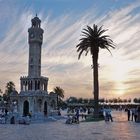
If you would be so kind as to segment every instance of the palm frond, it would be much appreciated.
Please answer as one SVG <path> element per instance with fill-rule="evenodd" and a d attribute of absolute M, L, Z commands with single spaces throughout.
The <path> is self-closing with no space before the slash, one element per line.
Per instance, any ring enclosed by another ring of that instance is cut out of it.
<path fill-rule="evenodd" d="M 78 57 L 79 60 L 84 50 L 80 50 Z"/>
<path fill-rule="evenodd" d="M 106 45 L 105 48 L 110 52 L 111 56 L 112 54 L 108 47 Z"/>
<path fill-rule="evenodd" d="M 86 35 L 87 37 L 91 35 L 87 32 L 83 31 L 82 32 L 82 36 L 85 35 Z"/>
<path fill-rule="evenodd" d="M 91 27 L 87 25 L 87 28 L 84 28 L 82 31 L 82 38 L 80 38 L 79 43 L 76 47 L 77 48 L 77 52 L 79 52 L 78 58 L 79 60 L 81 56 L 84 51 L 86 56 L 90 50 L 91 55 L 94 55 L 99 52 L 99 48 L 103 49 L 107 49 L 111 54 L 111 52 L 109 48 L 115 48 L 114 42 L 111 40 L 109 35 L 102 35 L 109 29 L 103 29 L 103 26 L 99 27 L 97 25 L 93 24 L 93 28 L 91 28 Z"/>
<path fill-rule="evenodd" d="M 88 32 L 90 35 L 94 34 L 94 33 L 93 29 L 89 26 L 87 26 Z"/>
<path fill-rule="evenodd" d="M 107 30 L 103 30 L 99 32 L 98 33 L 99 37 L 100 36 L 109 29 L 105 29 Z"/>

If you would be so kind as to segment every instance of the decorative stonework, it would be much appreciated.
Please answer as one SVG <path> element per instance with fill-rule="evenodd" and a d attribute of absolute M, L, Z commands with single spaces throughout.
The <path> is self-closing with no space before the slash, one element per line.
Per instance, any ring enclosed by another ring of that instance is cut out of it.
<path fill-rule="evenodd" d="M 46 77 L 41 77 L 43 76 L 39 77 L 36 77 L 38 78 L 32 77 L 22 77 L 20 78 L 21 84 L 21 91 L 29 91 L 27 90 L 31 91 L 35 91 L 37 90 L 46 91 L 47 92 L 48 78 Z"/>

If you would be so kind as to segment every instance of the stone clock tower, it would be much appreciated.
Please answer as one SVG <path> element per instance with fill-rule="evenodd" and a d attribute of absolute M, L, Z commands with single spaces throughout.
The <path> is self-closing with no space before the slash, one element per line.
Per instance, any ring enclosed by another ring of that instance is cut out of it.
<path fill-rule="evenodd" d="M 28 70 L 28 76 L 24 76 L 20 78 L 21 86 L 21 91 L 18 95 L 18 97 L 13 95 L 12 97 L 11 95 L 11 100 L 18 98 L 18 112 L 23 115 L 25 116 L 29 114 L 31 112 L 33 116 L 39 116 L 37 115 L 48 116 L 50 113 L 51 108 L 55 109 L 57 105 L 57 98 L 56 94 L 48 94 L 47 88 L 48 86 L 48 78 L 46 77 L 41 76 L 41 52 L 43 40 L 43 30 L 41 27 L 41 21 L 36 15 L 31 21 L 31 26 L 28 30 L 28 35 L 29 51 Z"/>
<path fill-rule="evenodd" d="M 37 91 L 39 90 L 43 92 L 45 91 L 47 94 L 48 78 L 46 77 L 41 76 L 41 52 L 43 40 L 43 32 L 44 32 L 42 28 L 41 27 L 41 21 L 36 15 L 31 21 L 31 26 L 28 30 L 28 34 L 29 52 L 28 69 L 28 77 L 21 77 L 21 91 Z"/>
<path fill-rule="evenodd" d="M 28 32 L 29 36 L 28 34 L 29 50 L 29 63 L 28 76 L 31 77 L 40 77 L 41 75 L 41 48 L 43 40 L 43 32 L 44 32 L 42 28 L 41 30 L 41 20 L 37 17 L 36 17 L 32 19 L 32 26 L 33 27 L 29 28 Z"/>

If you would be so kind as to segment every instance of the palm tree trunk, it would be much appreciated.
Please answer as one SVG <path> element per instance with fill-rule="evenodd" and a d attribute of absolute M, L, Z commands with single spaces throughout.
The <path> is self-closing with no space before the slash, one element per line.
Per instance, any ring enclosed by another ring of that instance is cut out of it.
<path fill-rule="evenodd" d="M 92 59 L 93 63 L 93 78 L 94 80 L 93 85 L 94 87 L 93 86 L 94 90 L 93 92 L 94 96 L 94 115 L 97 119 L 99 116 L 99 90 L 98 75 L 98 53 L 94 54 L 96 55 L 93 55 Z"/>
<path fill-rule="evenodd" d="M 59 103 L 58 102 L 59 102 L 58 98 L 59 98 L 57 93 L 57 108 L 58 110 L 59 108 Z"/>

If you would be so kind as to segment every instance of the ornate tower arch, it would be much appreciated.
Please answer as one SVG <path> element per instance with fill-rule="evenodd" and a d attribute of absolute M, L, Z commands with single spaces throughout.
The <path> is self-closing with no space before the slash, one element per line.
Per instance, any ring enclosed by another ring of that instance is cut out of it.
<path fill-rule="evenodd" d="M 29 115 L 29 103 L 26 99 L 26 101 L 24 101 L 23 106 L 23 115 L 25 116 Z"/>

